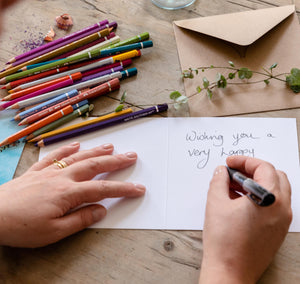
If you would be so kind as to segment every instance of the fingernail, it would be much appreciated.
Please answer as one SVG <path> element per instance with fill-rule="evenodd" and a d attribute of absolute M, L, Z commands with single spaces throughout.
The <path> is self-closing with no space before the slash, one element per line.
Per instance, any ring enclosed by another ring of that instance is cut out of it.
<path fill-rule="evenodd" d="M 78 142 L 73 142 L 68 145 L 75 147 L 76 145 L 76 147 L 80 145 L 80 143 Z"/>
<path fill-rule="evenodd" d="M 114 146 L 110 143 L 109 143 L 102 145 L 103 148 L 107 150 L 114 148 L 112 147 Z"/>
<path fill-rule="evenodd" d="M 137 158 L 137 154 L 134 152 L 129 152 L 125 153 L 126 156 L 131 159 L 136 159 Z"/>
<path fill-rule="evenodd" d="M 139 191 L 143 191 L 143 193 L 146 189 L 146 187 L 144 185 L 140 184 L 134 184 L 135 186 Z"/>
<path fill-rule="evenodd" d="M 221 173 L 223 169 L 223 167 L 221 166 L 219 166 L 215 169 L 214 174 L 215 175 L 217 175 Z"/>
<path fill-rule="evenodd" d="M 102 219 L 106 214 L 106 209 L 103 207 L 95 207 L 92 212 L 93 217 L 94 221 L 95 222 L 96 222 Z"/>

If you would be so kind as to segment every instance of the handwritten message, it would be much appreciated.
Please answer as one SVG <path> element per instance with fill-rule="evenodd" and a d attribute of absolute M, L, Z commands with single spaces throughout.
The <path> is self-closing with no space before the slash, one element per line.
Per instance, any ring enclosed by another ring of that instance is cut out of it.
<path fill-rule="evenodd" d="M 225 156 L 225 157 L 233 155 L 242 155 L 246 156 L 255 157 L 255 141 L 261 143 L 262 138 L 266 144 L 268 144 L 273 141 L 268 141 L 269 139 L 272 140 L 277 138 L 270 132 L 266 132 L 263 136 L 252 132 L 236 132 L 226 136 L 224 132 L 219 133 L 215 133 L 192 129 L 188 131 L 185 136 L 185 141 L 190 147 L 187 151 L 188 157 L 196 161 L 196 166 L 199 170 L 205 168 L 208 163 L 210 159 L 211 153 L 214 152 L 221 157 Z M 229 139 L 229 143 L 232 147 L 225 147 L 225 139 Z M 251 147 L 247 147 L 247 146 L 251 140 Z"/>

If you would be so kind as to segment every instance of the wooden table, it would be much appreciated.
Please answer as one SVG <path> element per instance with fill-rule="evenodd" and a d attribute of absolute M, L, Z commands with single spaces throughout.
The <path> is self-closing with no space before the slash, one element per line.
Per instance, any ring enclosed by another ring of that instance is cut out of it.
<path fill-rule="evenodd" d="M 234 0 L 230 1 L 212 0 L 198 0 L 190 7 L 175 11 L 167 11 L 154 6 L 150 0 L 117 0 L 63 1 L 55 0 L 49 1 L 27 0 L 19 3 L 8 10 L 3 18 L 4 24 L 0 45 L 0 60 L 3 64 L 11 57 L 25 51 L 22 45 L 38 39 L 48 31 L 50 26 L 55 26 L 55 17 L 68 12 L 74 19 L 73 32 L 104 19 L 118 22 L 117 34 L 123 39 L 145 31 L 149 32 L 154 43 L 154 47 L 144 52 L 142 58 L 134 60 L 134 65 L 139 71 L 137 78 L 128 79 L 122 83 L 121 90 L 109 96 L 97 99 L 93 115 L 97 115 L 113 109 L 117 104 L 123 92 L 127 91 L 127 101 L 136 105 L 141 105 L 167 102 L 170 91 L 176 90 L 183 91 L 183 85 L 180 78 L 180 68 L 172 26 L 172 21 L 191 17 L 204 16 L 285 5 L 293 3 L 287 0 Z M 197 283 L 202 255 L 202 232 L 198 231 L 123 230 L 110 230 L 88 229 L 50 246 L 38 249 L 21 249 L 4 247 L 0 247 L 0 283 L 173 283 Z M 300 233 L 289 233 L 274 261 L 258 283 L 300 283 Z M 26 145 L 15 175 L 19 176 L 31 165 L 38 160 L 38 149 L 31 145 Z M 246 115 L 244 116 L 296 117 L 299 125 L 300 117 L 300 109 L 293 109 Z M 67 33 L 55 28 L 58 38 Z M 170 110 L 168 116 L 179 115 Z M 296 0 L 296 6 L 300 10 L 300 1 Z"/>

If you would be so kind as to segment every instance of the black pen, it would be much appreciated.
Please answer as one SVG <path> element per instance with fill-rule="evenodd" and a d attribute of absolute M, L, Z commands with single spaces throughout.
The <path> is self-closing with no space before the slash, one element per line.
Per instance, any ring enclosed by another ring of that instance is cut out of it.
<path fill-rule="evenodd" d="M 270 192 L 256 182 L 252 179 L 246 176 L 234 169 L 227 167 L 228 172 L 231 179 L 238 183 L 247 193 L 247 195 L 252 201 L 261 206 L 268 206 L 275 202 L 275 195 Z"/>

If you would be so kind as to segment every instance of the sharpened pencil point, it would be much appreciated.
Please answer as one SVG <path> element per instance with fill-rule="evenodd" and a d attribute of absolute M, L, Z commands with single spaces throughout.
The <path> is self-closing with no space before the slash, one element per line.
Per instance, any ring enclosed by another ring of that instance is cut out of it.
<path fill-rule="evenodd" d="M 21 126 L 27 124 L 25 120 L 26 119 L 22 120 L 22 121 L 18 123 L 18 126 Z"/>

